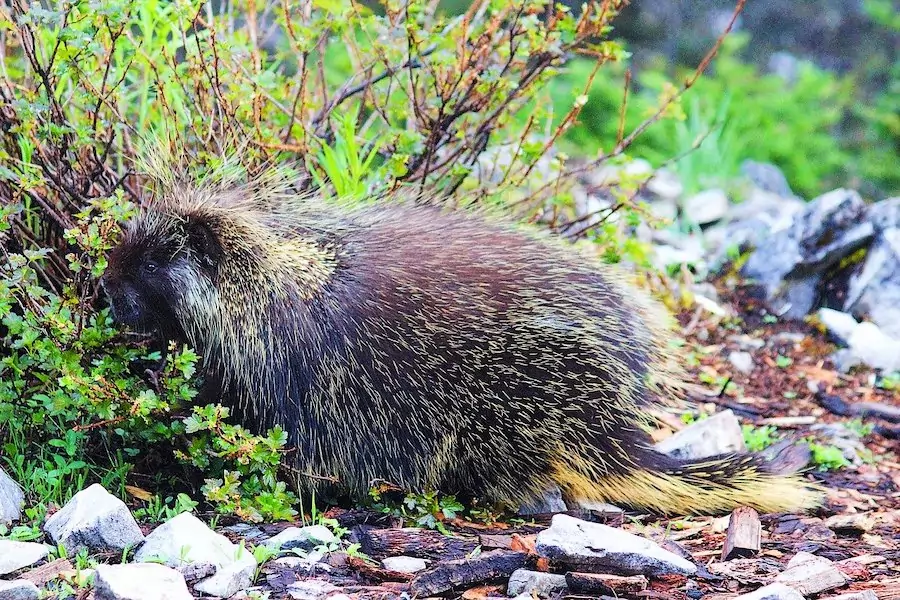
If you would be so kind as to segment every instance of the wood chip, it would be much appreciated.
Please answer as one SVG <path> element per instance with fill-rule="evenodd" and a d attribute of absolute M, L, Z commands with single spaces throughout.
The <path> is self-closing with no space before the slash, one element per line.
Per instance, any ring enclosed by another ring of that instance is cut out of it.
<path fill-rule="evenodd" d="M 378 559 L 394 556 L 410 556 L 435 560 L 460 559 L 470 554 L 478 545 L 478 538 L 474 536 L 445 535 L 438 531 L 414 528 L 375 529 L 366 526 L 356 528 L 363 553 Z"/>
<path fill-rule="evenodd" d="M 618 595 L 629 593 L 643 592 L 648 586 L 648 580 L 644 575 L 626 576 L 620 576 L 604 574 L 569 572 L 565 576 L 569 590 L 576 593 L 595 594 Z"/>
<path fill-rule="evenodd" d="M 66 559 L 61 558 L 54 561 L 31 570 L 21 575 L 20 578 L 30 581 L 40 588 L 58 577 L 61 573 L 75 569 L 71 562 Z"/>
<path fill-rule="evenodd" d="M 739 507 L 732 512 L 730 519 L 725 541 L 722 549 L 721 560 L 730 560 L 738 557 L 743 558 L 752 557 L 760 551 L 761 545 L 761 534 L 762 528 L 758 513 L 752 507 Z"/>

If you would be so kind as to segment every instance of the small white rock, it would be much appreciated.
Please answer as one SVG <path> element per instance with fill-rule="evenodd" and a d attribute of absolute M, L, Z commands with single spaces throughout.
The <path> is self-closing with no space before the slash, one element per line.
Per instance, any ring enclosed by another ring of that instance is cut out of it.
<path fill-rule="evenodd" d="M 45 558 L 49 552 L 49 547 L 43 544 L 27 542 L 22 542 L 7 540 L 0 540 L 0 575 L 5 575 L 32 565 Z"/>
<path fill-rule="evenodd" d="M 182 575 L 173 569 L 159 564 L 125 564 L 123 565 L 99 565 L 96 570 L 95 585 L 95 600 L 193 600 Z"/>
<path fill-rule="evenodd" d="M 698 459 L 725 453 L 742 452 L 746 450 L 742 429 L 739 421 L 731 410 L 724 410 L 714 415 L 696 422 L 656 444 L 657 450 L 677 458 L 686 459 Z"/>
<path fill-rule="evenodd" d="M 738 351 L 730 352 L 728 359 L 737 371 L 748 376 L 753 371 L 754 365 L 753 356 L 748 352 Z"/>
<path fill-rule="evenodd" d="M 295 600 L 321 600 L 327 597 L 332 593 L 338 590 L 336 586 L 327 581 L 316 579 L 307 579 L 309 580 L 298 581 L 291 584 L 286 589 L 287 593 Z"/>
<path fill-rule="evenodd" d="M 21 579 L 11 581 L 0 581 L 0 600 L 38 600 L 40 596 L 40 592 L 33 582 Z"/>
<path fill-rule="evenodd" d="M 382 564 L 383 568 L 392 571 L 403 573 L 414 573 L 427 569 L 427 563 L 424 559 L 407 556 L 397 556 L 383 559 Z"/>
<path fill-rule="evenodd" d="M 0 524 L 9 524 L 21 518 L 21 510 L 24 503 L 24 494 L 17 482 L 10 477 L 0 467 Z"/>
<path fill-rule="evenodd" d="M 43 528 L 55 543 L 62 544 L 70 555 L 76 554 L 80 549 L 85 548 L 94 551 L 112 551 L 119 552 L 135 546 L 144 540 L 144 536 L 124 502 L 109 493 L 99 484 L 94 484 L 74 495 L 66 505 L 47 520 Z"/>
<path fill-rule="evenodd" d="M 191 513 L 182 513 L 156 528 L 146 539 L 144 544 L 135 555 L 135 562 L 149 562 L 158 559 L 168 566 L 175 567 L 197 562 L 209 563 L 216 566 L 216 574 L 203 580 L 194 585 L 195 590 L 214 596 L 228 597 L 249 586 L 257 565 L 256 560 L 250 550 L 234 544 L 224 536 L 213 531 L 204 523 Z"/>
<path fill-rule="evenodd" d="M 693 563 L 662 548 L 651 541 L 619 529 L 596 523 L 589 523 L 561 513 L 552 518 L 550 527 L 540 532 L 537 537 L 536 550 L 542 556 L 577 569 L 613 568 L 622 573 L 651 575 L 672 574 L 694 574 L 697 569 Z"/>
<path fill-rule="evenodd" d="M 805 600 L 803 595 L 787 585 L 780 583 L 774 583 L 769 585 L 762 587 L 753 592 L 736 597 L 735 600 Z"/>
<path fill-rule="evenodd" d="M 313 525 L 301 528 L 295 527 L 288 527 L 263 543 L 266 546 L 283 550 L 286 550 L 299 547 L 307 550 L 311 550 L 319 545 L 336 543 L 338 540 L 328 528 L 322 525 Z"/>
<path fill-rule="evenodd" d="M 821 308 L 818 312 L 817 316 L 826 329 L 845 342 L 850 339 L 859 322 L 850 314 L 827 308 Z"/>
<path fill-rule="evenodd" d="M 730 202 L 725 192 L 720 189 L 709 189 L 701 192 L 687 199 L 684 204 L 684 211 L 688 219 L 700 225 L 704 225 L 710 223 L 720 220 L 726 216 L 730 208 Z"/>
<path fill-rule="evenodd" d="M 855 357 L 871 367 L 887 372 L 900 370 L 900 340 L 893 339 L 883 332 L 878 326 L 873 323 L 867 321 L 861 323 L 855 328 L 848 341 L 849 346 Z"/>
<path fill-rule="evenodd" d="M 509 596 L 517 596 L 521 594 L 529 594 L 534 593 L 540 597 L 547 597 L 567 589 L 567 585 L 565 575 L 556 574 L 533 571 L 525 569 L 518 569 L 512 573 L 508 585 L 507 592 Z"/>
<path fill-rule="evenodd" d="M 666 199 L 676 199 L 680 197 L 684 191 L 684 187 L 677 174 L 672 171 L 665 169 L 658 169 L 655 173 L 649 180 L 646 186 L 647 190 L 660 197 Z"/>

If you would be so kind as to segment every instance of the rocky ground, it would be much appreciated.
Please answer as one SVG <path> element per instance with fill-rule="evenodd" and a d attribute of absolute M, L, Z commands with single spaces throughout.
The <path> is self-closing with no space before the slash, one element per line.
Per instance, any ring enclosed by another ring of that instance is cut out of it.
<path fill-rule="evenodd" d="M 332 509 L 326 516 L 339 528 L 291 523 L 256 525 L 219 520 L 213 532 L 207 515 L 181 514 L 163 524 L 137 523 L 128 506 L 96 484 L 82 491 L 66 506 L 53 509 L 42 528 L 44 538 L 33 542 L 0 541 L 0 600 L 63 597 L 148 600 L 198 597 L 341 598 L 485 598 L 780 599 L 887 600 L 900 597 L 900 384 L 895 372 L 900 356 L 894 294 L 900 288 L 899 199 L 865 205 L 854 192 L 840 190 L 807 204 L 793 198 L 778 177 L 763 168 L 769 183 L 757 179 L 748 204 L 735 206 L 715 190 L 703 201 L 674 202 L 678 189 L 661 177 L 648 187 L 653 211 L 684 211 L 704 227 L 698 235 L 679 236 L 650 234 L 661 267 L 687 262 L 708 281 L 691 289 L 698 301 L 679 315 L 688 367 L 702 389 L 694 393 L 695 407 L 682 415 L 666 414 L 656 437 L 662 451 L 695 458 L 725 451 L 761 450 L 808 465 L 808 477 L 828 487 L 827 503 L 813 514 L 759 514 L 745 507 L 721 518 L 658 519 L 608 506 L 567 508 L 558 497 L 529 514 L 489 523 L 437 517 L 449 533 L 418 528 L 376 511 Z M 0 521 L 18 518 L 22 496 L 14 482 L 0 472 Z M 810 452 L 781 453 L 799 440 Z M 601 205 L 600 199 L 587 197 L 584 206 Z M 741 248 L 726 252 L 724 240 Z"/>

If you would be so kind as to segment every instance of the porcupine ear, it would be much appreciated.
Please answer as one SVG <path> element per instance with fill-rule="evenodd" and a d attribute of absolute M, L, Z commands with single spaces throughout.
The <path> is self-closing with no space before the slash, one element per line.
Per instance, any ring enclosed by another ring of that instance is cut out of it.
<path fill-rule="evenodd" d="M 219 263 L 222 253 L 222 247 L 213 229 L 208 222 L 203 219 L 190 218 L 185 225 L 185 231 L 187 236 L 188 244 L 194 251 L 197 255 L 203 266 L 210 270 L 214 270 Z"/>

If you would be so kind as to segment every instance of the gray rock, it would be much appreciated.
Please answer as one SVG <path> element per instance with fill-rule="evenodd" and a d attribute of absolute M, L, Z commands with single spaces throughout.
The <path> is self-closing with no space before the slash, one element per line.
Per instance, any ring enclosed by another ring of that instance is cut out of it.
<path fill-rule="evenodd" d="M 869 249 L 862 267 L 850 280 L 843 310 L 861 318 L 866 318 L 876 324 L 889 336 L 900 340 L 900 226 L 881 231 Z"/>
<path fill-rule="evenodd" d="M 728 355 L 728 360 L 737 371 L 748 376 L 753 371 L 754 365 L 753 356 L 749 352 L 739 351 L 733 351 Z"/>
<path fill-rule="evenodd" d="M 537 537 L 536 550 L 540 555 L 576 570 L 592 570 L 601 569 L 623 574 L 659 575 L 672 573 L 679 574 L 694 574 L 697 569 L 694 564 L 660 547 L 651 541 L 619 529 L 596 523 L 590 523 L 562 514 L 557 514 L 552 519 L 550 527 L 540 532 Z"/>
<path fill-rule="evenodd" d="M 21 579 L 10 581 L 0 581 L 0 600 L 39 600 L 40 596 L 40 592 L 36 585 L 30 581 Z"/>
<path fill-rule="evenodd" d="M 178 571 L 160 564 L 126 564 L 122 565 L 99 565 L 96 570 L 95 585 L 95 600 L 192 600 L 193 596 L 189 592 L 183 576 Z"/>
<path fill-rule="evenodd" d="M 699 193 L 689 198 L 684 201 L 683 210 L 688 220 L 699 225 L 703 225 L 715 222 L 724 218 L 729 213 L 730 203 L 728 197 L 722 189 L 710 189 Z"/>
<path fill-rule="evenodd" d="M 22 542 L 7 540 L 0 540 L 0 575 L 5 575 L 32 565 L 45 558 L 49 552 L 49 547 L 43 544 L 38 543 Z"/>
<path fill-rule="evenodd" d="M 328 528 L 322 525 L 313 525 L 300 528 L 296 527 L 289 527 L 262 543 L 269 547 L 284 550 L 299 548 L 309 551 L 320 545 L 336 543 L 338 540 Z"/>
<path fill-rule="evenodd" d="M 424 559 L 407 556 L 399 556 L 382 559 L 382 565 L 384 569 L 404 573 L 414 573 L 427 569 L 427 563 Z"/>
<path fill-rule="evenodd" d="M 144 544 L 135 555 L 135 562 L 149 562 L 158 560 L 171 567 L 178 567 L 192 563 L 209 563 L 215 565 L 216 573 L 211 577 L 202 580 L 194 586 L 195 590 L 214 596 L 229 597 L 250 585 L 257 563 L 252 553 L 247 549 L 234 544 L 221 534 L 216 533 L 191 513 L 182 513 L 156 528 L 146 539 Z"/>
<path fill-rule="evenodd" d="M 803 595 L 792 588 L 782 583 L 774 583 L 760 588 L 753 592 L 736 597 L 735 600 L 805 600 Z"/>
<path fill-rule="evenodd" d="M 532 502 L 524 504 L 518 509 L 518 514 L 522 516 L 565 512 L 569 509 L 562 497 L 562 492 L 558 486 L 553 486 L 551 489 L 547 490 L 541 498 Z"/>
<path fill-rule="evenodd" d="M 796 216 L 790 226 L 772 235 L 753 252 L 742 269 L 743 276 L 757 281 L 764 286 L 769 302 L 780 305 L 777 312 L 784 314 L 791 311 L 796 314 L 807 305 L 812 308 L 819 276 L 844 258 L 868 244 L 874 235 L 874 227 L 866 218 L 866 205 L 855 191 L 839 189 L 822 196 L 811 202 Z"/>
<path fill-rule="evenodd" d="M 525 569 L 520 569 L 513 572 L 508 583 L 508 587 L 507 592 L 509 596 L 517 596 L 521 594 L 529 594 L 533 593 L 540 597 L 548 597 L 559 592 L 567 590 L 567 585 L 565 575 L 556 574 L 532 571 Z"/>
<path fill-rule="evenodd" d="M 119 552 L 135 546 L 144 540 L 144 536 L 124 502 L 109 493 L 99 484 L 94 484 L 74 495 L 66 505 L 47 520 L 43 528 L 53 541 L 64 546 L 69 554 L 73 555 L 83 548 L 93 551 L 110 551 Z"/>
<path fill-rule="evenodd" d="M 325 598 L 339 590 L 336 586 L 327 581 L 315 579 L 309 579 L 295 582 L 289 585 L 286 590 L 289 595 L 295 600 L 320 600 Z"/>
<path fill-rule="evenodd" d="M 877 231 L 883 231 L 896 228 L 900 228 L 900 196 L 880 201 L 869 206 L 868 217 L 875 227 Z"/>
<path fill-rule="evenodd" d="M 689 426 L 656 444 L 656 449 L 677 458 L 686 459 L 698 459 L 725 453 L 746 451 L 742 429 L 739 421 L 731 410 L 724 410 L 710 417 L 697 421 Z"/>
<path fill-rule="evenodd" d="M 23 492 L 15 480 L 10 477 L 0 467 L 0 524 L 9 524 L 21 518 L 21 510 L 24 503 L 24 496 Z"/>
<path fill-rule="evenodd" d="M 743 162 L 740 167 L 741 174 L 745 177 L 756 187 L 760 189 L 777 195 L 786 198 L 794 196 L 786 177 L 782 171 L 776 166 L 768 163 L 762 163 L 748 159 Z"/>

